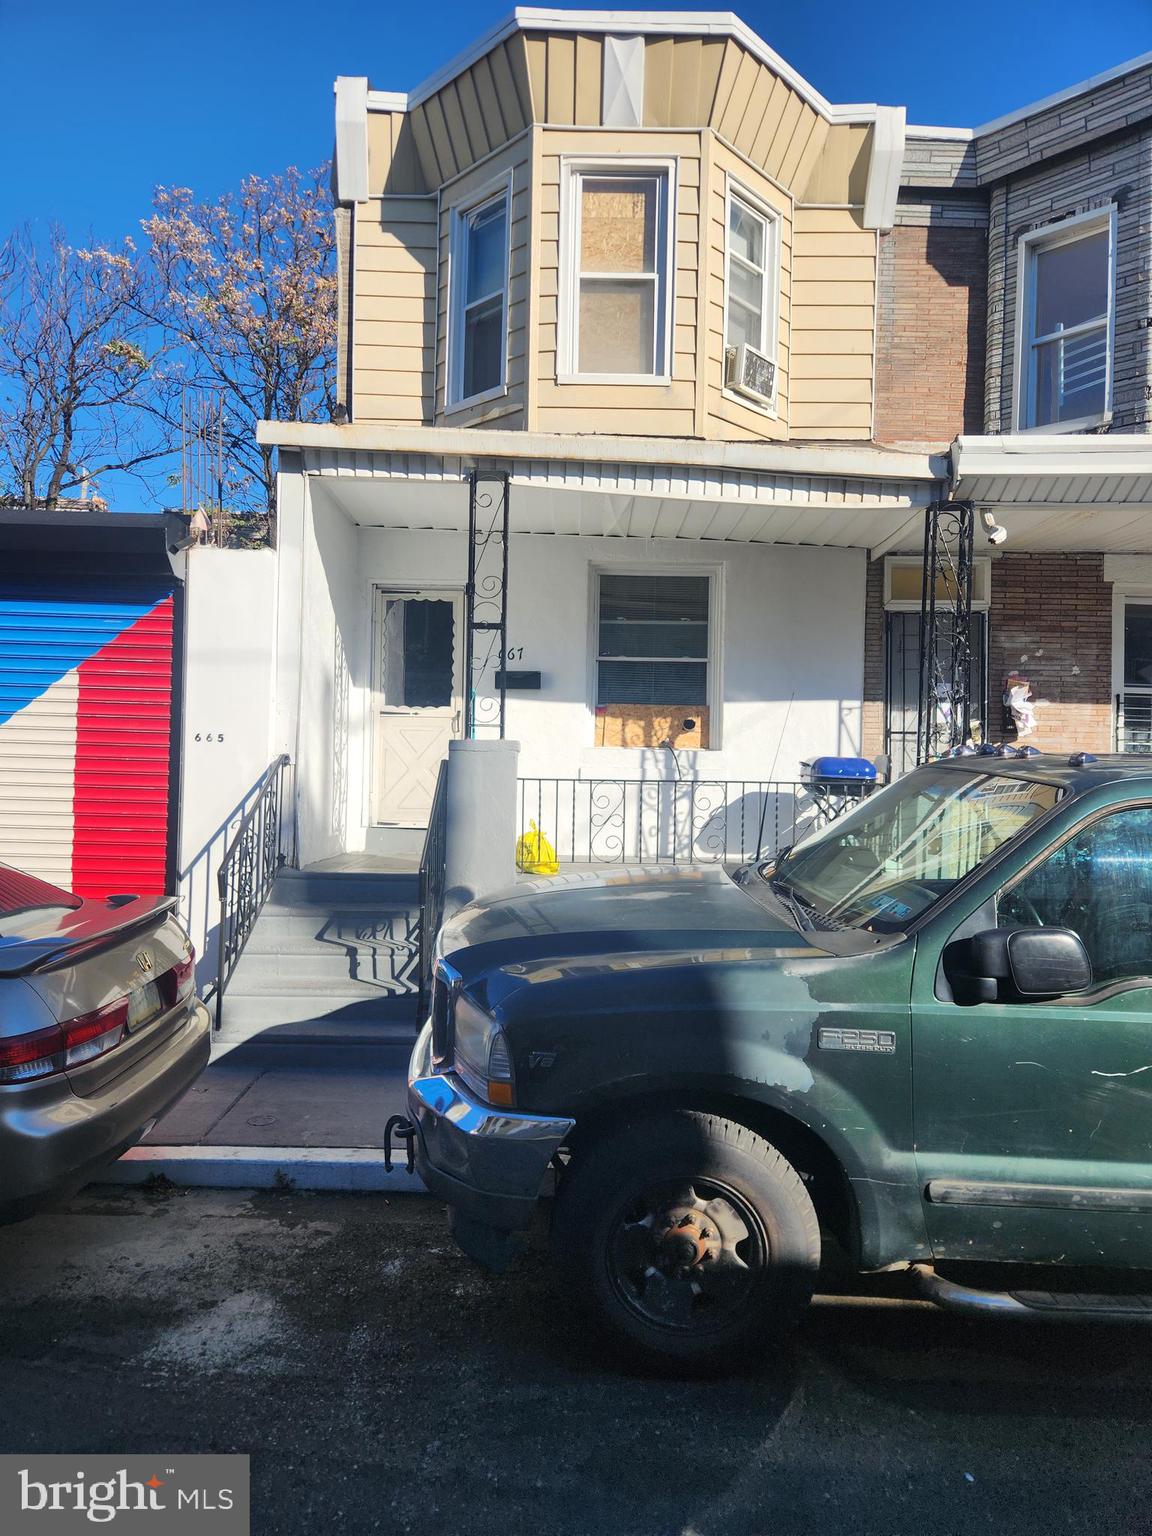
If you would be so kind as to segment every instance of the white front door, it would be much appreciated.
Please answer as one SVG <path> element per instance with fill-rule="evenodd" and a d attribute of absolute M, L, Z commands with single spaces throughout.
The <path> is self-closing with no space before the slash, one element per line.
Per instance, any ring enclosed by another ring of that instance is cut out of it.
<path fill-rule="evenodd" d="M 377 589 L 375 607 L 374 750 L 372 823 L 409 827 L 427 826 L 440 762 L 445 757 L 449 740 L 460 735 L 462 719 L 463 594 L 431 591 L 395 593 Z"/>

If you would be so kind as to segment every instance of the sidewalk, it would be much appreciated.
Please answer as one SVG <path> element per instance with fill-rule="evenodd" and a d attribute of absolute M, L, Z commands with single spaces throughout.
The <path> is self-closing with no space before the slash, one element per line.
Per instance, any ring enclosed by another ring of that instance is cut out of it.
<path fill-rule="evenodd" d="M 385 1170 L 383 1152 L 384 1127 L 390 1115 L 405 1113 L 405 1091 L 411 1038 L 362 1042 L 248 1042 L 225 1051 L 217 1047 L 205 1074 L 142 1141 L 101 1177 L 101 1182 L 138 1183 L 161 1174 L 179 1184 L 223 1187 L 273 1187 L 289 1180 L 300 1189 L 423 1191 L 421 1180 L 406 1172 L 403 1147 L 397 1145 L 392 1171 Z"/>

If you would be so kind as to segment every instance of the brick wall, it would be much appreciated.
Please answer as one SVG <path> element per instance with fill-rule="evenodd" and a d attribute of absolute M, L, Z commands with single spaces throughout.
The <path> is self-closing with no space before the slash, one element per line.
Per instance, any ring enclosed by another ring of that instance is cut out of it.
<path fill-rule="evenodd" d="M 986 719 L 989 740 L 1016 740 L 1015 732 L 1004 727 L 1002 697 L 1008 674 L 1015 669 L 1031 681 L 1033 698 L 1041 700 L 1036 733 L 1026 740 L 1045 751 L 1112 751 L 1112 585 L 1104 580 L 1102 555 L 1006 554 L 993 561 L 988 622 L 988 695 Z M 884 750 L 886 707 L 884 560 L 869 563 L 866 580 L 862 739 L 862 754 L 872 759 Z"/>
<path fill-rule="evenodd" d="M 985 229 L 932 223 L 926 225 L 902 223 L 880 239 L 878 275 L 875 439 L 884 442 L 948 443 L 959 431 L 980 432 L 983 422 L 986 306 L 987 240 Z"/>
<path fill-rule="evenodd" d="M 1104 580 L 1102 555 L 1005 554 L 993 562 L 989 622 L 989 738 L 1014 740 L 1014 732 L 1003 730 L 1001 700 L 1006 678 L 1014 668 L 1030 680 L 1033 698 L 1039 700 L 1037 733 L 1026 739 L 1043 750 L 1065 752 L 1081 749 L 1100 752 L 1112 750 L 1112 586 Z"/>

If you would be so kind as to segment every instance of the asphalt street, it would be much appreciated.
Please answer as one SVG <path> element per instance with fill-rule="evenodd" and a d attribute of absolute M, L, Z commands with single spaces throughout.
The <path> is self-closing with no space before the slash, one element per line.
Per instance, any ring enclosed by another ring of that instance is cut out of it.
<path fill-rule="evenodd" d="M 1152 1532 L 1152 1329 L 958 1320 L 913 1304 L 873 1301 L 816 1305 L 793 1356 L 755 1362 L 737 1379 L 696 1385 L 642 1374 L 604 1353 L 554 1298 L 541 1244 L 507 1277 L 490 1278 L 454 1250 L 434 1202 L 411 1197 L 93 1189 L 61 1210 L 0 1231 L 0 1450 L 15 1452 L 241 1451 L 252 1455 L 254 1532 L 276 1536 L 321 1532 L 417 1532 L 447 1536 L 592 1536 L 789 1536 L 800 1532 L 934 1536 L 978 1532 Z"/>

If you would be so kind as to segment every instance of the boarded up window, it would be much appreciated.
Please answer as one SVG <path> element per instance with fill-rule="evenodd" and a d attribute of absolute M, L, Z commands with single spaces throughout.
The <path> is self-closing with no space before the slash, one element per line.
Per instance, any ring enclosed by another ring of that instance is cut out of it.
<path fill-rule="evenodd" d="M 661 376 L 666 366 L 668 172 L 662 170 L 651 174 L 580 172 L 573 177 L 576 232 L 573 371 L 584 375 Z"/>

